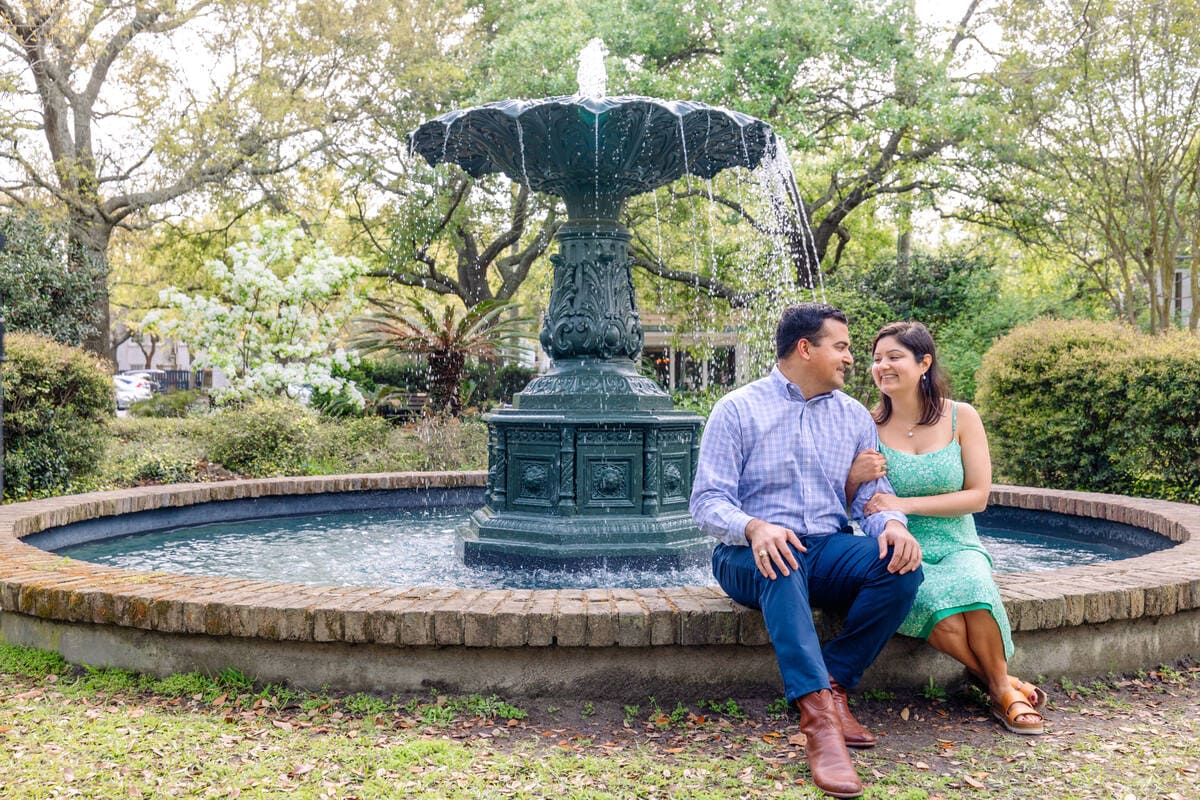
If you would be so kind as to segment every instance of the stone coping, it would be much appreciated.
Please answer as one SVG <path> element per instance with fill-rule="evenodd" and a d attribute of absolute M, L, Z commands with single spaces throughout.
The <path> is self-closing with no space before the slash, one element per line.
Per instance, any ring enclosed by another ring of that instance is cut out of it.
<path fill-rule="evenodd" d="M 736 605 L 716 587 L 592 590 L 479 590 L 455 588 L 311 586 L 262 581 L 127 570 L 67 559 L 23 543 L 22 536 L 92 518 L 209 502 L 270 496 L 400 489 L 485 486 L 486 472 L 372 474 L 249 480 L 147 487 L 38 500 L 0 507 L 0 612 L 14 612 L 56 622 L 93 624 L 174 634 L 242 637 L 281 642 L 334 642 L 405 647 L 602 648 L 770 644 L 759 612 Z M 1121 496 L 995 485 L 991 504 L 1106 519 L 1151 530 L 1180 544 L 1140 557 L 1049 572 L 1004 574 L 996 577 L 1015 631 L 1035 631 L 1160 616 L 1200 608 L 1200 506 Z"/>

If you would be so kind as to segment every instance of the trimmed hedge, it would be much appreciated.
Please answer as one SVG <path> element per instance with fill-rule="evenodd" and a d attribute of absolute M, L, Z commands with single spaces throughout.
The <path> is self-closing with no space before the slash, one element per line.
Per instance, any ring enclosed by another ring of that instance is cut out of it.
<path fill-rule="evenodd" d="M 997 480 L 1046 487 L 1120 493 L 1200 503 L 1200 350 L 1196 336 L 1182 333 L 1152 337 L 1120 324 L 1077 321 L 1042 321 L 1018 328 L 997 342 L 984 358 L 978 378 L 977 404 L 989 434 Z"/>
<path fill-rule="evenodd" d="M 94 474 L 107 441 L 107 427 L 115 409 L 114 391 L 107 363 L 79 348 L 63 345 L 43 336 L 17 333 L 6 337 L 3 369 L 5 470 L 5 497 L 13 499 L 41 496 L 69 490 Z"/>

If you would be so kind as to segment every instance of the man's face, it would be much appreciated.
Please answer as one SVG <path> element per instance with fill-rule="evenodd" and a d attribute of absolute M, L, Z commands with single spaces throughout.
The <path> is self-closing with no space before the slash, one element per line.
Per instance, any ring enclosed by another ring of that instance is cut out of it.
<path fill-rule="evenodd" d="M 825 319 L 817 342 L 808 341 L 809 359 L 807 363 L 807 371 L 814 384 L 823 391 L 831 391 L 842 388 L 845 384 L 846 371 L 854 362 L 851 354 L 849 332 L 846 324 L 834 319 Z"/>

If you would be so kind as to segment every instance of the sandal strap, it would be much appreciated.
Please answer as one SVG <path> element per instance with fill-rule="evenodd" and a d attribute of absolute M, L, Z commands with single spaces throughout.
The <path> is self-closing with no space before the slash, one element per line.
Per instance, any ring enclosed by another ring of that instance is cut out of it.
<path fill-rule="evenodd" d="M 1037 711 L 1035 707 L 1029 704 L 1027 700 L 1017 700 L 1010 704 L 1005 710 L 1005 715 L 1011 718 L 1018 716 L 1035 716 L 1040 719 L 1044 719 L 1043 715 Z M 1028 711 L 1018 710 L 1014 713 L 1013 709 L 1018 706 L 1024 706 L 1029 709 Z"/>
<path fill-rule="evenodd" d="M 1040 719 L 1044 719 L 1043 715 L 1037 711 L 1035 707 L 1029 703 L 1027 697 L 1015 688 L 1011 688 L 1003 693 L 1002 697 L 997 700 L 997 705 L 1003 705 L 1005 716 L 1010 720 L 1017 716 L 1026 715 L 1031 715 L 1036 716 Z M 1013 709 L 1018 706 L 1024 706 L 1028 711 L 1019 710 L 1014 713 Z"/>

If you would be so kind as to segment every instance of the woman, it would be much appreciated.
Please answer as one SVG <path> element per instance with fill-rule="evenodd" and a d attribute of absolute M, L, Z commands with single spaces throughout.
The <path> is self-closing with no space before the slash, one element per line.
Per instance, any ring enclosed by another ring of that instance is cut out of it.
<path fill-rule="evenodd" d="M 990 459 L 985 431 L 978 413 L 969 404 L 950 401 L 931 335 L 921 323 L 896 322 L 883 327 L 874 339 L 872 377 L 883 396 L 872 412 L 877 425 L 880 449 L 859 454 L 851 470 L 846 496 L 851 499 L 860 484 L 886 473 L 897 495 L 875 494 L 866 505 L 867 514 L 896 509 L 908 515 L 909 529 L 922 546 L 924 578 L 912 610 L 898 632 L 927 640 L 932 646 L 963 663 L 968 674 L 988 692 L 992 714 L 1009 730 L 1021 734 L 1042 734 L 1046 696 L 1042 690 L 1008 675 L 1007 662 L 1013 651 L 1010 625 L 991 572 L 992 560 L 978 539 L 972 514 L 985 509 L 991 483 Z"/>

